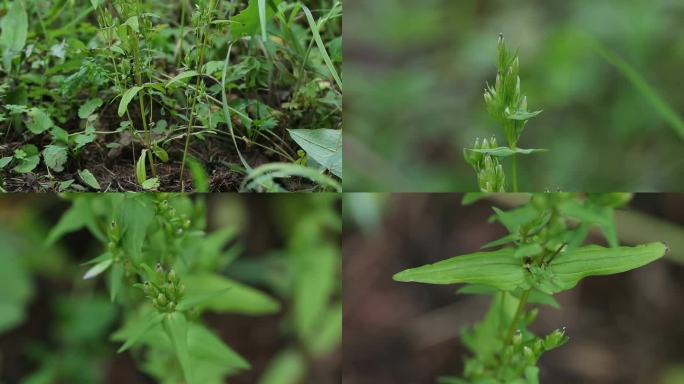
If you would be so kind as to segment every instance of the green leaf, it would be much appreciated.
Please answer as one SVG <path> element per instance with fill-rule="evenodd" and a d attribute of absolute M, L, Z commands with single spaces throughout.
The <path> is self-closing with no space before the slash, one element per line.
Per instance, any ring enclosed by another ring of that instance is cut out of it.
<path fill-rule="evenodd" d="M 624 247 L 606 248 L 594 245 L 578 248 L 577 250 L 560 253 L 547 268 L 553 273 L 556 284 L 560 287 L 559 291 L 573 288 L 580 280 L 588 276 L 607 275 L 621 273 L 640 267 L 656 260 L 666 254 L 667 248 L 663 243 L 657 242 L 633 247 Z"/>
<path fill-rule="evenodd" d="M 225 293 L 210 300 L 196 305 L 201 310 L 211 310 L 219 312 L 224 312 L 239 313 L 251 315 L 258 315 L 271 314 L 277 312 L 280 308 L 279 303 L 268 295 L 250 287 L 216 274 L 204 273 L 197 273 L 186 276 L 183 280 L 186 286 L 187 296 L 228 289 Z"/>
<path fill-rule="evenodd" d="M 122 244 L 123 248 L 135 262 L 139 261 L 149 226 L 153 223 L 155 216 L 155 210 L 149 202 L 144 199 L 145 194 L 130 194 L 125 196 L 119 209 L 119 217 L 118 222 L 121 228 L 122 234 Z"/>
<path fill-rule="evenodd" d="M 138 183 L 141 187 L 147 179 L 146 166 L 146 158 L 147 150 L 143 149 L 138 160 L 136 164 L 136 179 Z"/>
<path fill-rule="evenodd" d="M 497 147 L 499 148 L 487 149 L 465 149 L 469 151 L 485 154 L 488 154 L 492 156 L 504 158 L 517 154 L 527 155 L 535 153 L 546 152 L 549 150 L 545 149 L 527 149 L 517 148 L 514 150 L 508 147 Z"/>
<path fill-rule="evenodd" d="M 526 111 L 516 111 L 516 112 L 508 114 L 507 112 L 506 117 L 511 120 L 522 121 L 526 121 L 531 119 L 537 116 L 543 112 L 543 111 L 530 112 Z"/>
<path fill-rule="evenodd" d="M 322 321 L 319 329 L 315 336 L 310 340 L 310 349 L 313 355 L 317 357 L 322 357 L 327 355 L 332 352 L 335 348 L 339 346 L 342 340 L 342 325 L 343 317 L 341 304 L 337 304 L 328 309 Z"/>
<path fill-rule="evenodd" d="M 489 285 L 504 291 L 510 291 L 522 286 L 525 282 L 524 269 L 520 262 L 513 257 L 515 250 L 510 247 L 491 252 L 479 252 L 455 257 L 435 263 L 403 271 L 394 275 L 394 280 L 405 282 L 414 282 L 436 284 L 449 284 L 464 283 Z"/>
<path fill-rule="evenodd" d="M 43 150 L 43 156 L 45 163 L 48 167 L 56 172 L 62 172 L 64 169 L 64 164 L 66 163 L 68 154 L 67 150 L 64 146 L 58 145 L 47 145 Z"/>
<path fill-rule="evenodd" d="M 305 13 L 307 19 L 315 41 L 318 48 L 332 76 L 336 82 L 341 91 L 342 89 L 342 82 L 328 54 L 319 32 L 320 27 L 313 17 L 310 11 L 306 6 L 302 5 L 302 8 Z"/>
<path fill-rule="evenodd" d="M 152 178 L 145 180 L 142 184 L 142 188 L 145 190 L 156 190 L 160 187 L 160 183 L 158 178 Z"/>
<path fill-rule="evenodd" d="M 123 281 L 124 271 L 124 267 L 122 263 L 117 263 L 113 265 L 110 273 L 109 290 L 110 295 L 110 299 L 112 302 L 115 300 Z"/>
<path fill-rule="evenodd" d="M 527 257 L 530 257 L 538 255 L 543 251 L 542 246 L 537 243 L 527 243 L 529 244 L 524 244 L 518 247 L 515 252 L 514 255 L 515 258 L 520 259 Z"/>
<path fill-rule="evenodd" d="M 262 40 L 265 41 L 267 40 L 267 31 L 266 18 L 267 20 L 266 0 L 258 0 L 258 5 L 259 17 L 262 35 Z"/>
<path fill-rule="evenodd" d="M 128 26 L 136 33 L 140 32 L 139 31 L 139 21 L 137 16 L 133 16 L 126 20 L 126 22 L 121 26 Z"/>
<path fill-rule="evenodd" d="M 160 324 L 165 317 L 164 313 L 150 312 L 147 316 L 133 322 L 133 326 L 126 332 L 127 337 L 125 343 L 118 349 L 117 353 L 122 353 L 140 341 L 141 338 L 154 327 Z"/>
<path fill-rule="evenodd" d="M 15 157 L 9 156 L 7 157 L 0 158 L 0 169 L 2 169 L 6 167 L 14 158 Z"/>
<path fill-rule="evenodd" d="M 21 147 L 15 151 L 15 155 L 14 156 L 17 161 L 17 165 L 12 169 L 16 172 L 21 173 L 27 173 L 33 171 L 38 165 L 40 161 L 40 154 L 36 146 L 32 144 L 26 144 Z"/>
<path fill-rule="evenodd" d="M 539 213 L 534 206 L 528 204 L 523 206 L 506 211 L 503 211 L 496 207 L 492 207 L 496 214 L 496 216 L 500 223 L 512 234 L 517 235 L 521 226 L 525 225 L 530 223 L 538 217 Z"/>
<path fill-rule="evenodd" d="M 528 298 L 528 302 L 534 304 L 538 304 L 551 306 L 551 307 L 556 309 L 560 309 L 560 303 L 550 294 L 536 290 L 531 290 Z"/>
<path fill-rule="evenodd" d="M 26 125 L 28 130 L 35 134 L 40 134 L 48 130 L 54 126 L 54 124 L 47 113 L 41 109 L 37 108 L 33 108 L 28 112 L 29 120 Z"/>
<path fill-rule="evenodd" d="M 159 146 L 155 145 L 153 148 L 154 153 L 161 161 L 166 162 L 169 160 L 169 156 L 166 150 Z"/>
<path fill-rule="evenodd" d="M 97 276 L 103 272 L 108 268 L 110 267 L 113 262 L 113 259 L 109 258 L 98 263 L 92 267 L 84 274 L 83 279 L 90 279 Z"/>
<path fill-rule="evenodd" d="M 78 174 L 82 181 L 92 188 L 98 190 L 102 189 L 97 180 L 94 176 L 88 169 L 83 169 L 85 170 L 80 170 L 79 169 Z"/>
<path fill-rule="evenodd" d="M 0 26 L 3 30 L 0 34 L 0 46 L 4 52 L 4 64 L 7 71 L 11 66 L 11 59 L 22 50 L 25 45 L 28 34 L 28 18 L 24 3 L 24 0 L 15 0 L 9 8 L 8 12 L 2 19 Z"/>
<path fill-rule="evenodd" d="M 309 157 L 327 169 L 336 176 L 342 178 L 342 135 L 341 130 L 323 129 L 314 130 L 304 129 L 288 130 L 288 131 L 293 140 L 305 151 Z"/>
<path fill-rule="evenodd" d="M 204 361 L 209 361 L 227 368 L 231 371 L 249 369 L 250 365 L 245 359 L 229 347 L 223 341 L 207 328 L 201 325 L 190 323 L 188 331 L 188 347 L 192 357 Z"/>
<path fill-rule="evenodd" d="M 163 321 L 163 325 L 166 332 L 170 339 L 182 369 L 184 377 L 187 383 L 190 384 L 194 383 L 188 346 L 188 324 L 184 314 L 178 312 L 174 312 L 164 316 Z"/>
<path fill-rule="evenodd" d="M 307 366 L 304 358 L 296 349 L 286 349 L 278 354 L 269 364 L 264 373 L 257 384 L 294 384 L 301 383 L 305 377 Z"/>
<path fill-rule="evenodd" d="M 88 118 L 91 115 L 103 104 L 103 100 L 99 98 L 94 98 L 87 101 L 80 107 L 78 112 L 79 118 L 84 119 Z"/>
<path fill-rule="evenodd" d="M 235 39 L 247 36 L 252 36 L 258 32 L 260 25 L 260 16 L 258 0 L 249 0 L 248 6 L 241 12 L 231 18 L 231 23 L 233 24 L 230 30 L 231 32 L 231 36 Z M 271 17 L 275 14 L 275 10 L 270 6 L 266 8 L 264 13 L 265 19 Z M 276 6 L 282 1 L 280 0 L 276 0 L 272 2 Z"/>
<path fill-rule="evenodd" d="M 208 177 L 201 162 L 192 156 L 188 156 L 187 163 L 188 161 L 188 167 L 193 181 L 193 185 L 197 193 L 209 193 L 209 182 Z"/>
<path fill-rule="evenodd" d="M 186 295 L 178 304 L 176 308 L 179 311 L 183 311 L 191 309 L 202 304 L 204 304 L 216 299 L 219 298 L 230 290 L 230 288 L 226 288 L 218 291 L 200 293 L 189 295 L 191 294 Z"/>
<path fill-rule="evenodd" d="M 170 80 L 166 83 L 165 87 L 169 87 L 173 84 L 180 81 L 200 75 L 197 71 L 191 70 L 190 71 L 186 71 L 176 76 Z"/>
<path fill-rule="evenodd" d="M 118 109 L 118 113 L 119 117 L 123 117 L 127 110 L 129 104 L 132 100 L 143 87 L 139 86 L 134 86 L 126 91 L 122 97 Z"/>

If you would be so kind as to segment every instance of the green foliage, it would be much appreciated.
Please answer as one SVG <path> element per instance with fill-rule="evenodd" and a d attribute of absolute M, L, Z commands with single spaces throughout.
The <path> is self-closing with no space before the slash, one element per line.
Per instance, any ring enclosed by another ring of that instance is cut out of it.
<path fill-rule="evenodd" d="M 342 89 L 339 72 L 341 67 L 341 3 L 337 1 L 243 0 L 228 3 L 212 0 L 183 1 L 170 4 L 126 0 L 78 2 L 58 1 L 41 5 L 34 1 L 20 0 L 0 4 L 0 52 L 4 61 L 0 68 L 0 129 L 5 132 L 0 152 L 2 176 L 33 172 L 35 189 L 56 191 L 86 189 L 93 186 L 76 183 L 73 172 L 87 167 L 98 177 L 106 170 L 116 170 L 119 179 L 136 174 L 135 182 L 109 183 L 106 190 L 152 190 L 176 188 L 187 191 L 185 172 L 216 171 L 216 176 L 197 186 L 206 191 L 222 188 L 237 189 L 251 168 L 242 153 L 270 162 L 292 164 L 299 160 L 297 143 L 288 135 L 287 128 L 316 131 L 324 127 L 341 133 Z M 38 167 L 34 160 L 17 169 L 9 167 L 11 151 L 26 143 L 36 145 L 47 166 Z M 279 184 L 289 190 L 331 189 L 329 183 L 320 186 L 319 179 L 296 175 L 296 182 Z M 341 160 L 333 164 L 296 163 L 313 171 L 323 170 L 328 178 L 341 179 Z M 139 178 L 141 150 L 147 150 L 143 166 L 149 174 Z M 160 168 L 164 175 L 157 174 L 157 161 L 168 162 L 169 166 Z M 21 189 L 23 178 L 17 177 L 11 188 Z M 187 164 L 191 152 L 200 166 Z M 226 140 L 232 141 L 235 149 L 225 145 Z M 180 182 L 163 185 L 176 178 Z"/>
<path fill-rule="evenodd" d="M 220 275 L 217 269 L 225 246 L 234 239 L 236 232 L 230 229 L 208 234 L 204 232 L 205 218 L 204 204 L 182 195 L 158 194 L 113 194 L 102 196 L 66 195 L 73 203 L 49 236 L 48 241 L 53 242 L 67 233 L 86 227 L 102 241 L 103 253 L 90 262 L 91 266 L 83 274 L 84 279 L 105 277 L 111 299 L 123 312 L 126 324 L 112 335 L 113 340 L 122 342 L 119 353 L 134 349 L 136 356 L 142 356 L 140 363 L 144 370 L 162 382 L 182 380 L 188 383 L 219 382 L 224 377 L 248 368 L 249 364 L 202 325 L 200 314 L 205 311 L 242 313 L 253 315 L 275 313 L 279 308 L 279 303 L 260 291 Z"/>
<path fill-rule="evenodd" d="M 543 337 L 537 336 L 526 328 L 535 319 L 536 309 L 528 309 L 528 304 L 559 306 L 552 294 L 572 289 L 585 277 L 615 274 L 641 267 L 658 259 L 666 253 L 668 247 L 659 242 L 628 247 L 618 245 L 612 210 L 629 202 L 629 194 L 595 194 L 551 193 L 533 195 L 526 204 L 508 211 L 496 209 L 493 218 L 509 230 L 509 235 L 483 246 L 483 248 L 502 247 L 497 250 L 467 254 L 397 273 L 393 278 L 398 281 L 437 284 L 467 284 L 459 293 L 493 295 L 490 308 L 483 321 L 463 331 L 462 340 L 472 354 L 466 361 L 462 379 L 446 378 L 439 382 L 448 383 L 539 383 L 537 362 L 544 352 L 557 348 L 568 340 L 564 329 L 555 331 Z M 583 244 L 588 234 L 588 226 L 597 225 L 603 232 L 611 247 Z"/>
<path fill-rule="evenodd" d="M 512 191 L 518 191 L 516 161 L 516 155 L 521 153 L 525 155 L 545 150 L 533 149 L 524 150 L 517 147 L 520 137 L 528 121 L 539 115 L 542 111 L 532 112 L 527 111 L 527 99 L 521 92 L 519 72 L 519 61 L 517 53 L 512 54 L 506 45 L 501 34 L 498 41 L 497 75 L 494 87 L 487 85 L 484 96 L 487 111 L 502 127 L 509 147 L 498 147 L 495 136 L 488 143 L 486 138 L 480 146 L 479 139 L 477 139 L 473 148 L 464 150 L 465 159 L 476 171 L 480 188 L 484 192 L 505 192 L 505 177 L 500 162 L 498 158 L 512 157 Z"/>

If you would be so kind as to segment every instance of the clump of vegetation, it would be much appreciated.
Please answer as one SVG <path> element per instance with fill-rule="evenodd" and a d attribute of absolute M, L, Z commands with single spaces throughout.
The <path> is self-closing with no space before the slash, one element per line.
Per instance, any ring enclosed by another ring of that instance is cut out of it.
<path fill-rule="evenodd" d="M 534 321 L 539 310 L 534 306 L 544 305 L 561 308 L 553 295 L 573 288 L 583 279 L 591 276 L 615 274 L 638 268 L 662 257 L 668 248 L 661 242 L 632 246 L 619 246 L 613 215 L 614 209 L 627 203 L 632 196 L 628 194 L 592 194 L 553 193 L 532 195 L 527 204 L 505 212 L 495 207 L 494 219 L 503 225 L 510 234 L 482 246 L 483 251 L 455 257 L 432 264 L 406 270 L 393 276 L 396 281 L 435 284 L 466 284 L 458 293 L 491 295 L 490 307 L 483 320 L 462 331 L 461 340 L 472 354 L 466 358 L 462 378 L 441 378 L 439 383 L 450 384 L 485 383 L 539 383 L 539 360 L 543 354 L 568 342 L 565 328 L 560 328 L 544 336 L 538 336 L 528 328 Z M 598 226 L 610 247 L 583 244 L 588 235 L 590 226 Z"/>
<path fill-rule="evenodd" d="M 498 71 L 494 87 L 488 84 L 484 94 L 484 98 L 488 113 L 502 126 L 507 145 L 506 147 L 499 147 L 494 136 L 488 143 L 486 139 L 480 144 L 478 138 L 473 148 L 465 149 L 464 154 L 466 160 L 475 170 L 478 176 L 479 188 L 485 192 L 506 192 L 505 179 L 501 165 L 502 159 L 511 157 L 511 169 L 512 191 L 518 192 L 517 171 L 517 154 L 526 155 L 543 151 L 539 149 L 523 149 L 518 147 L 519 140 L 527 122 L 541 113 L 541 111 L 528 112 L 527 97 L 522 94 L 519 73 L 519 61 L 517 52 L 512 54 L 505 43 L 504 38 L 500 34 L 498 42 L 498 54 L 497 67 Z"/>
<path fill-rule="evenodd" d="M 0 147 L 0 167 L 4 190 L 179 190 L 214 191 L 237 190 L 338 190 L 341 177 L 341 135 L 342 83 L 338 72 L 342 63 L 341 2 L 336 0 L 315 1 L 247 0 L 227 2 L 212 0 L 185 0 L 172 4 L 159 1 L 121 0 L 95 0 L 88 2 L 55 1 L 47 5 L 29 0 L 16 0 L 0 4 L 0 99 L 0 128 L 4 134 Z"/>

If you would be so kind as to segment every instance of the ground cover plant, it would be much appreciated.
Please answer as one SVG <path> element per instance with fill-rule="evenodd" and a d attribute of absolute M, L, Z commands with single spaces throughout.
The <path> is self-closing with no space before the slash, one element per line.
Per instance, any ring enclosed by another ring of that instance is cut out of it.
<path fill-rule="evenodd" d="M 538 361 L 543 354 L 568 342 L 565 328 L 560 328 L 544 336 L 538 336 L 528 329 L 538 314 L 538 306 L 560 307 L 553 295 L 573 288 L 583 279 L 590 276 L 616 274 L 643 266 L 663 256 L 668 251 L 664 243 L 656 242 L 627 247 L 619 245 L 615 228 L 614 209 L 628 203 L 630 194 L 582 194 L 555 193 L 532 195 L 528 203 L 506 212 L 494 207 L 493 219 L 503 225 L 509 232 L 505 237 L 482 246 L 483 251 L 456 257 L 397 273 L 394 277 L 396 281 L 435 284 L 466 284 L 458 293 L 491 295 L 491 304 L 483 320 L 462 330 L 461 340 L 471 353 L 465 360 L 462 378 L 446 377 L 440 379 L 440 383 L 539 383 Z M 599 227 L 609 246 L 583 245 L 591 226 Z"/>
<path fill-rule="evenodd" d="M 338 190 L 341 177 L 341 136 L 342 84 L 340 76 L 342 3 L 336 0 L 308 1 L 261 0 L 229 1 L 203 0 L 174 2 L 129 0 L 55 1 L 13 0 L 0 3 L 0 131 L 0 166 L 3 190 L 13 191 L 126 190 L 199 191 L 264 190 Z"/>
<path fill-rule="evenodd" d="M 29 204 L 14 201 L 15 211 L 5 218 L 11 225 L 0 225 L 0 237 L 7 246 L 0 256 L 3 285 L 0 318 L 0 380 L 33 384 L 61 382 L 148 382 L 150 378 L 159 383 L 225 383 L 294 384 L 311 381 L 326 383 L 339 380 L 335 351 L 340 344 L 342 324 L 339 273 L 340 250 L 336 235 L 340 231 L 338 197 L 332 194 L 286 196 L 276 199 L 251 199 L 159 193 L 134 193 L 126 194 L 68 194 L 69 207 L 49 229 L 42 225 L 39 213 L 60 202 L 53 195 L 28 199 Z M 258 222 L 247 227 L 267 230 L 244 230 L 245 219 Z M 11 211 L 9 199 L 0 199 L 6 213 Z M 258 254 L 245 250 L 256 239 Z M 35 321 L 44 330 L 43 336 L 34 334 Z M 211 214 L 212 208 L 221 211 L 221 215 Z M 281 244 L 272 248 L 262 248 L 268 244 Z"/>

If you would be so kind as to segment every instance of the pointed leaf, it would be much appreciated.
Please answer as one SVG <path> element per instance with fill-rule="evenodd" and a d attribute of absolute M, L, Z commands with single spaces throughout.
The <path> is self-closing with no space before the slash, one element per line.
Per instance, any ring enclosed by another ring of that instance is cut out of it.
<path fill-rule="evenodd" d="M 187 295 L 177 304 L 179 305 L 175 308 L 179 311 L 183 311 L 188 310 L 198 305 L 210 302 L 210 301 L 218 298 L 230 290 L 230 288 L 228 288 L 217 291 L 201 293 L 191 295 Z"/>
<path fill-rule="evenodd" d="M 180 81 L 193 77 L 200 75 L 197 71 L 191 70 L 190 71 L 186 71 L 176 76 L 167 82 L 166 86 L 167 88 L 171 86 L 173 84 Z"/>
<path fill-rule="evenodd" d="M 83 169 L 85 170 L 79 170 L 78 173 L 83 182 L 92 188 L 98 190 L 102 189 L 97 180 L 94 176 L 88 169 Z"/>
<path fill-rule="evenodd" d="M 493 252 L 479 252 L 455 257 L 432 264 L 406 270 L 395 275 L 393 280 L 405 282 L 415 282 L 435 284 L 449 284 L 464 283 L 489 285 L 502 290 L 508 291 L 513 290 L 525 283 L 524 269 L 520 261 L 513 257 L 515 250 L 511 248 L 506 248 Z"/>
<path fill-rule="evenodd" d="M 99 263 L 92 267 L 87 271 L 83 277 L 84 280 L 92 278 L 100 274 L 106 270 L 112 264 L 113 260 L 110 258 Z"/>
<path fill-rule="evenodd" d="M 515 154 L 529 155 L 534 153 L 547 152 L 547 149 L 529 149 L 517 148 L 514 150 L 508 147 L 497 147 L 499 148 L 487 149 L 466 149 L 466 150 L 479 153 L 486 154 L 497 157 L 502 157 L 502 158 L 511 156 Z"/>
<path fill-rule="evenodd" d="M 507 118 L 511 120 L 522 121 L 526 121 L 531 119 L 537 116 L 543 112 L 543 111 L 530 112 L 526 111 L 516 111 L 516 112 L 509 114 L 507 114 Z"/>
<path fill-rule="evenodd" d="M 123 117 L 127 110 L 129 104 L 136 95 L 143 87 L 139 86 L 135 86 L 127 90 L 122 97 L 118 109 L 118 113 L 119 117 Z"/>
<path fill-rule="evenodd" d="M 336 176 L 342 178 L 342 134 L 340 130 L 326 129 L 311 130 L 309 129 L 296 129 L 288 131 L 293 140 L 306 152 L 309 157 L 327 169 Z"/>
<path fill-rule="evenodd" d="M 109 289 L 110 287 L 110 299 L 112 302 L 115 300 L 122 283 L 123 279 L 124 271 L 124 266 L 120 263 L 116 263 L 112 268 L 110 274 Z"/>
<path fill-rule="evenodd" d="M 171 341 L 177 357 L 182 369 L 184 377 L 187 383 L 190 384 L 194 383 L 188 346 L 188 324 L 184 314 L 177 312 L 164 315 L 163 322 L 164 328 Z"/>
<path fill-rule="evenodd" d="M 121 353 L 128 349 L 134 345 L 149 331 L 155 326 L 160 324 L 165 317 L 165 314 L 155 312 L 151 312 L 146 316 L 144 318 L 134 322 L 131 330 L 130 331 L 130 336 L 127 338 L 125 343 L 118 349 L 117 353 Z"/>
<path fill-rule="evenodd" d="M 563 291 L 575 286 L 582 278 L 591 276 L 617 274 L 640 267 L 658 259 L 666 253 L 667 248 L 663 243 L 657 242 L 633 247 L 624 247 L 606 248 L 594 245 L 583 247 L 572 251 L 560 253 L 548 267 L 555 277 L 555 281 Z"/>

